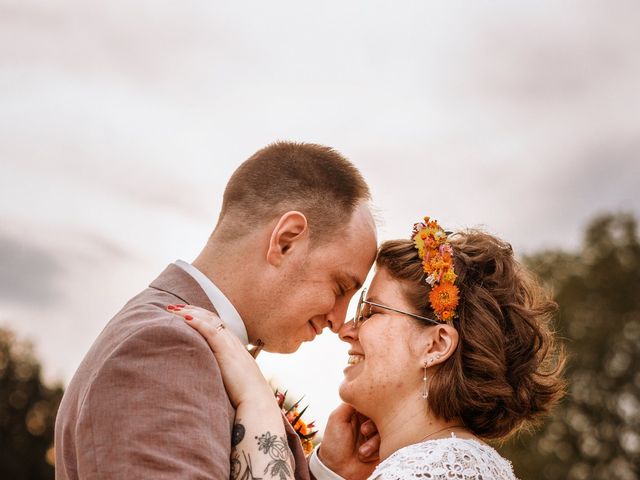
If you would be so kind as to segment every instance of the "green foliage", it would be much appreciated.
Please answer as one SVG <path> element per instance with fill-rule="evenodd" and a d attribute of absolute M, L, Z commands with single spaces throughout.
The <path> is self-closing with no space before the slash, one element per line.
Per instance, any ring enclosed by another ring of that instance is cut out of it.
<path fill-rule="evenodd" d="M 40 365 L 33 355 L 31 346 L 27 343 L 15 341 L 14 335 L 6 330 L 0 328 L 0 478 L 16 480 L 54 479 L 53 456 L 53 440 L 55 415 L 63 392 L 61 387 L 49 388 L 42 383 L 40 373 Z"/>
<path fill-rule="evenodd" d="M 553 288 L 559 307 L 557 328 L 570 356 L 567 369 L 568 395 L 550 420 L 535 436 L 522 436 L 501 448 L 502 453 L 513 461 L 516 474 L 523 480 L 544 479 L 640 479 L 640 319 L 640 243 L 635 220 L 631 215 L 603 215 L 595 219 L 586 230 L 583 247 L 576 253 L 549 251 L 526 258 L 525 262 Z"/>

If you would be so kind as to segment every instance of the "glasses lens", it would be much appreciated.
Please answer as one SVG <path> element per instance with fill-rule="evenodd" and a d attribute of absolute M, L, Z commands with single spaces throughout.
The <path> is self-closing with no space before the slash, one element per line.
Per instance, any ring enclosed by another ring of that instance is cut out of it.
<path fill-rule="evenodd" d="M 361 324 L 363 320 L 363 315 L 362 317 L 364 303 L 363 303 L 366 293 L 366 288 L 364 288 L 361 293 L 358 304 L 357 305 L 356 311 L 354 319 L 354 327 L 358 328 L 360 324 Z"/>

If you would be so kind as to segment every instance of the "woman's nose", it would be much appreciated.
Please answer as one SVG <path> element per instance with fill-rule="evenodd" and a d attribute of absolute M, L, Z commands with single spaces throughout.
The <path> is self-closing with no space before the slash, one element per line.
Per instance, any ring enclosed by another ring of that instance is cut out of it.
<path fill-rule="evenodd" d="M 347 342 L 356 341 L 358 338 L 357 330 L 354 325 L 354 320 L 352 319 L 344 323 L 338 332 L 339 338 L 343 341 Z"/>

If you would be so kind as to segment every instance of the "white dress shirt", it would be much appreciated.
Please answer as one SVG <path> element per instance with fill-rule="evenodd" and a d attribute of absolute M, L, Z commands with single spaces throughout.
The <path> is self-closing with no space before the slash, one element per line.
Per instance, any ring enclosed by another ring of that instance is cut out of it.
<path fill-rule="evenodd" d="M 314 450 L 309 458 L 309 468 L 312 474 L 315 476 L 316 480 L 346 480 L 334 472 L 324 465 L 318 457 L 318 453 L 320 446 L 319 444 Z"/>
<path fill-rule="evenodd" d="M 219 288 L 205 275 L 194 266 L 182 260 L 176 260 L 175 264 L 193 277 L 206 294 L 214 308 L 226 327 L 240 339 L 245 345 L 249 344 L 248 334 L 244 323 L 240 315 L 234 306 Z"/>

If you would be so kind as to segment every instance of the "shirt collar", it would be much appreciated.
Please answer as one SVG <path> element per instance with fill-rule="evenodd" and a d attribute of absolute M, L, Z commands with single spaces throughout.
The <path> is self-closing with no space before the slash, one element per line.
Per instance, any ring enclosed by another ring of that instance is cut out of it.
<path fill-rule="evenodd" d="M 244 323 L 240 315 L 234 306 L 218 287 L 205 275 L 194 266 L 182 260 L 175 260 L 176 265 L 192 276 L 206 294 L 226 327 L 238 337 L 245 345 L 249 344 L 248 334 Z"/>

